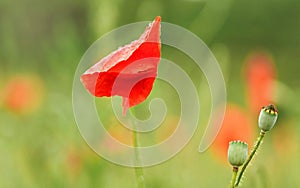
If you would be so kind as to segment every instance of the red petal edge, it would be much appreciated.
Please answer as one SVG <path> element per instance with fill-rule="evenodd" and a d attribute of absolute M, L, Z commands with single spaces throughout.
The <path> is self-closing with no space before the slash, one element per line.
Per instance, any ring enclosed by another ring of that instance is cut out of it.
<path fill-rule="evenodd" d="M 93 95 L 97 97 L 102 97 L 104 96 L 109 97 L 117 95 L 123 97 L 123 115 L 126 113 L 127 109 L 141 103 L 147 98 L 151 91 L 157 74 L 157 70 L 160 59 L 160 51 L 161 47 L 160 38 L 160 25 L 161 17 L 157 16 L 155 20 L 151 23 L 149 25 L 139 39 L 134 41 L 129 44 L 119 48 L 102 59 L 90 68 L 81 76 L 80 80 L 88 91 Z"/>

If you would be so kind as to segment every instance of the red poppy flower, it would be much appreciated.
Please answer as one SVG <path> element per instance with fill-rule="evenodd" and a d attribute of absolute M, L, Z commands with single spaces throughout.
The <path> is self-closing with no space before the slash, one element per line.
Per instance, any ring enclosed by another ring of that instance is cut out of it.
<path fill-rule="evenodd" d="M 6 109 L 17 114 L 27 114 L 32 112 L 37 109 L 41 105 L 43 97 L 44 91 L 43 82 L 37 77 L 29 75 L 19 75 L 13 77 L 7 81 L 6 85 L 4 87 L 2 96 L 3 98 L 3 104 Z"/>
<path fill-rule="evenodd" d="M 228 104 L 226 108 L 226 110 L 222 126 L 213 144 L 213 148 L 216 153 L 224 159 L 226 159 L 228 147 L 228 143 L 231 141 L 236 140 L 240 140 L 247 143 L 251 143 L 253 136 L 253 132 L 255 127 L 251 125 L 250 119 L 245 111 L 241 108 L 236 105 Z"/>
<path fill-rule="evenodd" d="M 157 69 L 159 62 L 161 45 L 160 44 L 160 24 L 161 18 L 158 16 L 145 30 L 138 40 L 136 40 L 118 49 L 102 59 L 97 63 L 86 71 L 81 77 L 81 81 L 88 91 L 93 95 L 97 97 L 102 97 L 104 96 L 109 97 L 117 95 L 123 97 L 123 113 L 125 113 L 127 109 L 142 102 L 147 98 L 151 91 L 157 74 Z"/>
<path fill-rule="evenodd" d="M 264 53 L 255 53 L 250 55 L 245 64 L 245 81 L 247 93 L 246 99 L 249 104 L 250 109 L 244 109 L 236 105 L 227 105 L 226 111 L 223 123 L 221 129 L 216 138 L 215 142 L 213 143 L 212 148 L 216 153 L 224 159 L 226 159 L 227 151 L 229 142 L 235 140 L 240 140 L 245 142 L 251 144 L 253 140 L 253 131 L 257 129 L 255 122 L 257 122 L 257 116 L 262 106 L 269 104 L 273 100 L 275 85 L 275 68 L 272 61 L 272 58 L 268 55 Z"/>
<path fill-rule="evenodd" d="M 264 53 L 257 53 L 249 56 L 246 62 L 245 68 L 246 72 L 245 75 L 246 77 L 247 95 L 250 104 L 250 108 L 252 112 L 258 112 L 262 106 L 267 104 L 272 103 L 274 97 L 275 83 L 276 72 L 274 66 L 272 58 L 268 54 Z"/>

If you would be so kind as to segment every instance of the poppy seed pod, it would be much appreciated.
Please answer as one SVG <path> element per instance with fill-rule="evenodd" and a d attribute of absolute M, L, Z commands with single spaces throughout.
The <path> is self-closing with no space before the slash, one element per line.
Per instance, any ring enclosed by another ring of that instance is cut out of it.
<path fill-rule="evenodd" d="M 248 147 L 247 143 L 240 141 L 231 141 L 230 143 L 229 141 L 228 156 L 228 160 L 230 164 L 234 167 L 238 167 L 242 165 L 246 161 L 248 154 Z"/>
<path fill-rule="evenodd" d="M 272 129 L 274 126 L 277 120 L 278 116 L 278 112 L 274 105 L 270 104 L 270 105 L 263 107 L 260 112 L 258 120 L 258 125 L 261 130 L 265 132 L 266 132 Z"/>

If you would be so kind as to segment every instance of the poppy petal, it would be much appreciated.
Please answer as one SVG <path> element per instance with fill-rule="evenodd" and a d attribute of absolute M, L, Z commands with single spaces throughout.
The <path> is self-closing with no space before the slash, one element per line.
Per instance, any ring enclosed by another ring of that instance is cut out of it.
<path fill-rule="evenodd" d="M 81 77 L 81 81 L 88 91 L 93 95 L 97 97 L 102 97 L 104 96 L 109 97 L 117 95 L 123 97 L 123 112 L 126 112 L 127 109 L 142 102 L 147 98 L 151 91 L 157 74 L 157 68 L 159 63 L 161 43 L 160 42 L 160 24 L 161 18 L 158 16 L 145 30 L 138 40 L 136 40 L 118 49 L 102 59 L 97 63 L 86 71 Z"/>

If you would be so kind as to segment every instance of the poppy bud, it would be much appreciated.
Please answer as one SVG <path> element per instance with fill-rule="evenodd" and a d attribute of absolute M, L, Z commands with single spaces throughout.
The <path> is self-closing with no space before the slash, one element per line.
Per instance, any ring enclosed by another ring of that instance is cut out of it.
<path fill-rule="evenodd" d="M 238 167 L 242 165 L 246 161 L 248 154 L 248 147 L 247 143 L 240 141 L 231 141 L 230 143 L 229 141 L 228 156 L 228 160 L 230 164 L 234 167 Z"/>
<path fill-rule="evenodd" d="M 276 122 L 278 117 L 278 112 L 274 105 L 271 104 L 267 106 L 262 108 L 260 114 L 259 113 L 258 123 L 259 127 L 262 131 L 266 132 L 272 129 Z"/>

